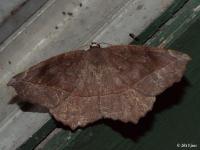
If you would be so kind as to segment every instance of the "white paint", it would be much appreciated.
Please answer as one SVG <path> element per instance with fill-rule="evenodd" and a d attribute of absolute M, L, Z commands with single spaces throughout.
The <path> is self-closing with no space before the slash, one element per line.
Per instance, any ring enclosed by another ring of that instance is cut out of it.
<path fill-rule="evenodd" d="M 6 0 L 0 0 L 0 23 L 7 17 L 10 15 L 11 11 L 15 9 L 21 4 L 27 0 L 14 0 L 10 1 Z"/>
<path fill-rule="evenodd" d="M 53 0 L 49 0 L 48 3 L 31 18 L 2 45 L 0 47 L 0 149 L 8 150 L 15 149 L 28 138 L 37 130 L 49 119 L 49 115 L 40 113 L 23 112 L 15 105 L 8 105 L 8 103 L 11 98 L 15 94 L 13 89 L 7 87 L 6 84 L 13 75 L 20 72 L 29 67 L 49 57 L 62 53 L 89 43 L 92 41 L 104 42 L 114 44 L 127 44 L 132 40 L 128 35 L 131 31 L 137 35 L 143 31 L 159 14 L 165 10 L 162 9 L 167 7 L 174 0 L 169 0 L 165 7 L 161 4 L 164 0 L 106 0 L 108 1 L 100 0 L 95 0 L 91 1 L 87 0 L 82 0 L 83 7 L 79 7 L 79 0 L 61 0 L 57 1 Z M 62 15 L 62 11 L 68 12 L 73 12 L 73 17 Z M 138 5 L 144 5 L 143 9 L 137 10 Z M 59 25 L 59 29 L 55 30 L 55 26 Z M 8 64 L 8 60 L 12 62 L 12 64 Z"/>
<path fill-rule="evenodd" d="M 29 26 L 45 12 L 48 8 L 54 4 L 56 0 L 50 0 L 41 8 L 43 9 L 38 10 L 27 22 L 22 25 L 24 26 L 22 26 L 13 34 L 2 44 L 0 46 L 0 53 L 4 50 L 5 50 L 7 46 L 19 36 L 20 36 L 21 33 L 25 33 L 23 32 L 26 31 Z"/>

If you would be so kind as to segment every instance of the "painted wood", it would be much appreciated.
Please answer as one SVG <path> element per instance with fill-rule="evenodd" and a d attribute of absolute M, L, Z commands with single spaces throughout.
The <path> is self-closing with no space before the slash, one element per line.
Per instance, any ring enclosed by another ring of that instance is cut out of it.
<path fill-rule="evenodd" d="M 21 111 L 18 105 L 8 105 L 9 100 L 15 95 L 13 89 L 7 87 L 6 84 L 11 77 L 38 62 L 47 58 L 74 48 L 80 47 L 93 41 L 108 42 L 114 44 L 128 44 L 132 40 L 128 35 L 130 31 L 138 35 L 174 1 L 172 0 L 122 0 L 116 1 L 110 0 L 106 1 L 100 0 L 96 1 L 78 0 L 62 0 L 58 1 L 54 0 L 49 0 L 44 6 L 0 46 L 0 108 L 0 149 L 14 149 L 17 147 L 30 137 L 50 118 L 48 114 L 36 113 L 30 113 L 34 110 L 27 110 L 28 112 Z M 66 15 L 62 12 L 70 12 L 74 15 Z"/>
<path fill-rule="evenodd" d="M 84 138 L 82 139 L 78 137 L 76 132 L 74 133 L 70 132 L 69 130 L 65 131 L 66 130 L 60 130 L 60 132 L 57 132 L 57 130 L 52 130 L 51 135 L 56 133 L 55 137 L 50 136 L 52 137 L 47 136 L 45 140 L 45 144 L 39 145 L 35 145 L 36 149 L 38 148 L 49 149 L 57 147 L 58 149 L 69 148 L 75 144 L 82 148 L 81 143 L 85 143 L 89 146 L 82 146 L 86 149 L 90 147 L 90 148 L 97 149 L 97 147 L 93 147 L 96 145 L 99 145 L 98 148 L 102 149 L 112 148 L 105 144 L 105 143 L 104 139 L 110 141 L 108 140 L 115 141 L 111 144 L 115 147 L 116 147 L 115 143 L 117 142 L 114 140 L 120 141 L 123 143 L 122 141 L 124 141 L 123 137 L 120 137 L 120 133 L 119 135 L 112 131 L 108 130 L 110 132 L 102 132 L 106 129 L 103 128 L 108 128 L 101 124 L 106 122 L 106 126 L 110 124 L 116 125 L 114 123 L 105 121 L 99 121 L 102 123 L 97 123 L 97 127 L 92 127 L 94 126 L 84 129 L 83 131 L 79 130 L 77 134 Z M 153 26 L 157 21 L 157 25 L 152 28 L 152 24 L 141 34 L 143 35 L 147 35 L 147 37 L 151 36 L 153 32 L 154 33 L 158 30 L 157 26 L 161 26 L 160 27 L 161 32 L 162 30 L 163 21 L 166 22 L 168 19 L 168 15 L 171 16 L 178 10 L 173 7 L 176 5 L 172 5 L 164 14 L 157 18 L 155 22 L 153 22 Z M 134 139 L 137 139 L 137 134 L 139 133 L 147 127 L 145 126 L 144 128 L 139 126 L 134 126 L 133 132 L 137 132 L 133 134 Z M 93 129 L 99 137 L 91 138 L 87 138 L 88 133 L 91 137 Z M 24 146 L 29 146 L 28 142 L 30 144 L 34 137 L 29 139 L 27 143 L 20 147 L 20 149 L 24 149 Z M 187 10 L 191 8 L 192 7 L 187 7 L 191 5 L 191 3 L 188 3 L 184 8 L 179 11 L 187 12 L 184 10 L 186 9 Z M 72 135 L 76 135 L 77 138 L 73 139 L 72 141 L 70 140 Z M 117 144 L 118 149 L 123 148 L 124 145 L 120 146 L 120 144 Z M 99 136 L 99 132 L 102 133 L 102 136 L 104 135 L 105 137 L 106 138 Z M 128 124 L 127 128 L 132 128 L 132 126 Z M 38 136 L 41 132 L 42 135 L 42 131 L 38 131 Z M 134 44 L 138 44 L 138 41 L 135 41 Z M 171 12 L 167 15 L 166 16 L 166 12 Z M 179 15 L 175 20 L 181 17 Z M 183 7 L 179 4 L 179 8 Z M 141 41 L 145 41 L 144 39 L 140 39 Z M 147 40 L 149 38 L 143 37 Z M 132 145 L 128 145 L 129 148 Z M 121 123 L 122 127 L 124 126 Z M 55 128 L 58 129 L 62 129 L 60 128 Z M 93 143 L 94 141 L 94 144 L 90 144 Z M 172 20 L 168 21 L 171 22 L 171 21 Z M 119 125 L 118 128 L 120 128 Z M 126 131 L 129 132 L 129 130 Z M 163 19 L 165 18 L 166 20 Z M 158 37 L 157 40 L 159 39 Z"/>
<path fill-rule="evenodd" d="M 44 150 L 50 150 L 55 148 L 59 150 L 69 149 L 70 150 L 76 149 L 77 150 L 103 149 L 107 150 L 112 149 L 118 150 L 123 149 L 150 149 L 161 150 L 178 149 L 186 144 L 194 147 L 190 149 L 198 149 L 200 142 L 200 122 L 199 111 L 200 103 L 199 99 L 200 79 L 200 71 L 199 58 L 200 60 L 199 50 L 200 34 L 198 33 L 200 26 L 200 14 L 199 10 L 200 2 L 195 0 L 191 0 L 178 12 L 176 16 L 163 25 L 158 33 L 161 32 L 163 37 L 160 41 L 160 34 L 157 34 L 153 37 L 152 44 L 161 42 L 167 39 L 169 43 L 165 46 L 172 49 L 176 49 L 189 54 L 192 58 L 192 59 L 186 72 L 185 76 L 181 82 L 175 85 L 159 96 L 153 110 L 147 116 L 140 120 L 138 125 L 125 124 L 108 120 L 99 122 L 84 129 L 80 133 L 80 129 L 76 132 L 72 133 L 68 130 L 62 130 L 54 136 L 56 137 L 51 139 L 43 147 Z M 185 14 L 190 18 L 194 18 L 189 20 L 187 26 L 183 25 L 180 21 L 183 17 L 181 14 Z M 170 38 L 170 35 L 179 31 L 178 37 Z M 66 139 L 73 136 L 76 135 L 72 141 L 63 141 Z M 151 38 L 147 43 L 151 46 Z M 176 28 L 174 27 L 174 23 L 176 24 Z M 194 10 L 195 16 L 193 13 Z"/>

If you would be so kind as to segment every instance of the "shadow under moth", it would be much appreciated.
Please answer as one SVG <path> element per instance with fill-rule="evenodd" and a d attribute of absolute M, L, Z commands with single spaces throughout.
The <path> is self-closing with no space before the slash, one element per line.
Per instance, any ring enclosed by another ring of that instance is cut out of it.
<path fill-rule="evenodd" d="M 119 45 L 102 48 L 97 44 L 92 46 L 87 50 L 75 50 L 55 56 L 44 61 L 13 77 L 8 84 L 9 86 L 13 86 L 21 100 L 46 107 L 53 116 L 59 121 L 73 129 L 86 126 L 88 124 L 103 118 L 110 118 L 114 120 L 120 120 L 125 123 L 128 122 L 137 123 L 140 118 L 144 116 L 147 112 L 151 110 L 155 101 L 155 96 L 160 94 L 174 83 L 180 81 L 186 68 L 187 63 L 191 59 L 188 55 L 177 51 L 166 49 L 132 45 Z"/>

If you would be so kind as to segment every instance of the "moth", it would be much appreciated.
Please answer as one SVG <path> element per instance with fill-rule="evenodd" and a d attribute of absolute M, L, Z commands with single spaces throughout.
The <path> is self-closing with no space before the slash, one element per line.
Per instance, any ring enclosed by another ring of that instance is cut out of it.
<path fill-rule="evenodd" d="M 146 113 L 151 110 L 155 101 L 155 97 L 171 86 L 176 82 L 180 81 L 183 75 L 190 57 L 186 54 L 174 50 L 151 47 L 131 45 L 121 45 L 109 46 L 105 48 L 101 48 L 99 44 L 93 45 L 92 44 L 88 50 L 76 50 L 68 52 L 55 56 L 44 61 L 15 76 L 9 81 L 8 85 L 14 87 L 21 100 L 46 107 L 55 118 L 57 120 L 74 129 L 78 127 L 83 127 L 100 119 L 105 118 L 109 118 L 115 120 L 120 120 L 125 123 L 128 122 L 137 123 L 141 117 L 145 116 Z"/>

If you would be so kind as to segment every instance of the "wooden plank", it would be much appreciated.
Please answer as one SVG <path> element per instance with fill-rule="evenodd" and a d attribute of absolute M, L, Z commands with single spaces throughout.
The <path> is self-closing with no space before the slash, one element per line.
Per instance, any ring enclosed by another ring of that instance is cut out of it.
<path fill-rule="evenodd" d="M 160 47 L 168 46 L 172 42 L 181 35 L 182 35 L 183 32 L 187 30 L 187 29 L 192 23 L 196 21 L 196 20 L 199 16 L 199 9 L 200 11 L 199 1 L 197 0 L 190 0 L 181 11 L 177 12 L 176 16 L 179 16 L 173 18 L 169 21 L 161 28 L 160 29 L 152 38 L 148 40 L 146 44 L 149 45 L 156 46 L 160 45 Z M 173 27 L 173 31 L 172 29 Z"/>
<path fill-rule="evenodd" d="M 198 149 L 200 142 L 200 122 L 199 111 L 200 103 L 199 99 L 200 79 L 200 66 L 199 62 L 200 58 L 199 51 L 200 34 L 198 33 L 200 26 L 200 17 L 195 18 L 195 22 L 192 21 L 186 32 L 184 29 L 182 33 L 178 38 L 173 39 L 167 47 L 174 49 L 178 49 L 189 54 L 193 59 L 189 66 L 184 79 L 173 87 L 169 89 L 158 97 L 158 100 L 155 105 L 153 111 L 149 113 L 147 117 L 141 119 L 139 125 L 125 125 L 111 121 L 105 122 L 101 122 L 82 131 L 80 135 L 77 137 L 75 142 L 69 144 L 65 142 L 60 149 L 72 149 L 80 150 L 101 149 L 141 149 L 156 149 L 161 150 L 178 149 L 185 144 L 194 146 L 193 149 Z M 170 32 L 174 31 L 175 29 L 172 24 Z M 200 3 L 196 3 L 196 7 L 195 8 L 199 7 Z M 188 4 L 193 4 L 194 1 L 192 1 Z M 53 142 L 58 142 L 58 138 L 56 141 L 50 141 Z M 181 22 L 176 22 L 180 24 L 181 26 Z M 63 130 L 62 133 L 67 132 Z M 178 16 L 175 20 L 179 18 Z M 157 40 L 159 41 L 159 36 Z"/>
<path fill-rule="evenodd" d="M 134 41 L 134 44 L 143 44 L 155 34 L 164 23 L 174 16 L 175 13 L 189 1 L 187 0 L 179 0 L 175 2 L 161 15 L 163 16 L 158 17 L 149 27 L 145 29 L 146 30 L 142 32 L 138 37 L 139 40 L 138 41 Z"/>
<path fill-rule="evenodd" d="M 140 123 L 139 125 L 133 125 L 133 126 L 129 124 L 124 126 L 124 125 L 119 123 L 115 123 L 111 121 L 105 122 L 97 124 L 97 126 L 91 126 L 80 132 L 80 129 L 78 132 L 79 132 L 78 136 L 76 136 L 75 142 L 63 142 L 63 138 L 67 139 L 69 135 L 68 133 L 69 131 L 62 130 L 56 137 L 55 139 L 53 138 L 42 148 L 47 149 L 53 147 L 49 145 L 62 145 L 59 149 L 110 149 L 114 148 L 116 149 L 135 148 L 139 146 L 136 144 L 130 139 L 123 138 L 120 134 L 116 132 L 109 127 L 107 126 L 111 125 L 111 127 L 117 128 L 118 131 L 120 127 L 119 124 L 123 127 L 122 131 L 127 133 L 124 134 L 130 134 L 129 131 L 133 132 L 132 134 L 133 140 L 137 141 L 138 135 L 139 137 L 142 131 L 149 127 L 148 126 L 149 119 L 147 116 L 147 119 L 143 119 Z M 144 32 L 147 32 L 146 35 L 151 35 L 152 32 L 148 32 L 151 30 L 147 30 Z M 132 127 L 134 129 L 131 131 Z M 147 124 L 147 125 L 144 124 L 148 123 Z M 151 120 L 151 115 L 150 118 Z M 71 132 L 70 135 L 71 137 Z"/>
<path fill-rule="evenodd" d="M 27 0 L 15 0 L 9 1 L 5 0 L 1 0 L 0 3 L 0 13 L 1 11 L 0 16 L 0 25 L 4 20 L 4 19 L 8 17 L 13 10 L 25 2 Z"/>
<path fill-rule="evenodd" d="M 76 139 L 80 134 L 83 131 L 79 130 L 75 131 L 77 132 L 73 132 L 69 130 L 64 131 L 66 132 L 62 132 L 62 131 L 53 136 L 52 139 L 51 139 L 48 141 L 47 142 L 43 147 L 40 148 L 44 150 L 49 150 L 62 149 L 66 148 L 66 145 L 69 145 L 74 144 L 74 143 Z M 41 147 L 39 146 L 34 150 L 40 149 L 38 147 Z M 62 130 L 61 128 L 60 130 Z"/>
<path fill-rule="evenodd" d="M 178 49 L 191 55 L 193 60 L 190 64 L 183 81 L 173 87 L 169 89 L 158 97 L 158 100 L 155 105 L 153 111 L 148 114 L 145 118 L 141 119 L 139 124 L 135 126 L 118 124 L 112 122 L 104 124 L 98 124 L 97 126 L 93 126 L 85 133 L 84 131 L 76 140 L 76 144 L 66 145 L 65 149 L 87 150 L 94 149 L 137 149 L 144 150 L 148 149 L 161 150 L 177 149 L 182 145 L 186 144 L 195 146 L 193 149 L 197 149 L 200 144 L 200 122 L 199 111 L 200 103 L 199 99 L 200 79 L 200 66 L 199 62 L 200 58 L 199 51 L 200 34 L 198 33 L 200 26 L 200 17 L 196 18 L 194 23 L 191 19 L 193 24 L 189 26 L 187 31 L 185 32 L 184 27 L 182 30 L 182 35 L 177 38 L 171 39 L 171 44 L 167 47 L 174 49 Z M 175 29 L 172 23 L 171 30 L 168 32 L 173 32 L 176 28 Z M 90 133 L 92 136 L 88 139 L 87 133 Z M 196 1 L 192 1 L 188 4 L 193 5 Z M 195 8 L 199 7 L 200 3 L 196 3 Z M 192 8 L 188 5 L 187 5 L 188 9 Z M 157 41 L 161 40 L 158 36 Z M 178 23 L 181 25 L 181 22 L 175 22 Z M 175 20 L 179 18 L 178 15 Z M 110 141 L 107 144 L 106 141 Z M 108 127 L 109 129 L 105 131 Z M 122 135 L 117 134 L 121 133 Z M 94 129 L 99 128 L 96 130 Z M 85 137 L 87 140 L 86 142 Z"/>
<path fill-rule="evenodd" d="M 31 136 L 37 130 L 51 117 L 47 114 L 37 113 L 32 110 L 28 109 L 29 112 L 24 112 L 16 105 L 8 105 L 9 100 L 15 95 L 14 91 L 6 86 L 7 82 L 11 77 L 38 62 L 55 55 L 62 53 L 89 43 L 94 40 L 102 42 L 119 43 L 127 44 L 132 40 L 128 35 L 129 32 L 133 32 L 138 34 L 143 30 L 173 2 L 174 0 L 153 0 L 120 0 L 113 2 L 113 0 L 97 0 L 91 1 L 81 0 L 68 0 L 70 1 L 62 0 L 57 1 L 55 0 L 49 0 L 48 2 L 0 46 L 0 128 L 0 149 L 8 150 L 15 149 Z M 61 12 L 72 12 L 74 16 L 65 15 Z M 80 7 L 80 1 L 82 4 Z"/>
<path fill-rule="evenodd" d="M 56 128 L 56 125 L 53 119 L 50 119 L 47 123 L 42 126 L 43 127 L 39 129 L 38 132 L 37 132 L 34 134 L 33 135 L 31 138 L 31 140 L 27 141 L 26 144 L 22 144 L 19 148 L 16 149 L 18 150 L 30 150 L 35 148 L 37 144 L 38 145 L 41 141 L 41 140 L 46 138 L 46 136 L 50 134 L 52 131 L 52 130 Z"/>
<path fill-rule="evenodd" d="M 93 147 L 97 150 L 103 149 L 102 148 L 101 146 L 96 146 L 99 145 L 105 145 L 108 147 L 103 147 L 103 148 L 107 149 L 110 149 L 115 147 L 117 142 L 121 143 L 121 140 L 123 140 L 123 136 L 122 138 L 121 135 L 116 132 L 109 132 L 111 131 L 109 127 L 108 126 L 104 126 L 97 124 L 97 125 L 94 129 L 93 126 L 89 127 L 88 127 L 84 130 L 78 129 L 77 131 L 73 132 L 69 130 L 60 130 L 62 131 L 58 133 L 52 138 L 42 147 L 40 147 L 41 149 L 46 150 L 54 150 L 55 148 L 59 150 L 64 149 L 82 149 L 84 150 L 92 146 Z M 94 131 L 96 135 L 97 133 L 98 135 L 98 137 L 93 138 L 94 134 L 93 136 Z M 114 140 L 113 137 L 113 133 L 116 137 Z M 77 140 L 77 139 L 82 139 L 78 141 Z M 111 142 L 116 141 L 113 143 Z M 105 136 L 104 137 L 104 138 L 101 137 Z M 100 141 L 101 143 L 101 144 L 99 143 Z"/>
<path fill-rule="evenodd" d="M 35 1 L 27 0 L 19 0 L 22 2 L 16 6 L 11 11 L 10 9 L 6 17 L 6 19 L 5 17 L 2 23 L 0 20 L 0 44 L 14 32 L 25 22 L 39 9 L 49 0 L 33 0 Z M 2 2 L 0 3 L 4 3 L 3 5 L 1 4 L 0 7 L 3 6 L 4 6 L 5 2 L 0 1 Z M 4 0 L 2 1 L 7 1 L 8 3 L 13 3 L 10 1 Z M 1 12 L 1 8 L 0 8 L 0 12 Z M 7 5 L 11 6 L 9 4 Z M 2 8 L 5 9 L 5 8 L 6 7 Z M 0 19 L 1 21 L 1 16 Z"/>

